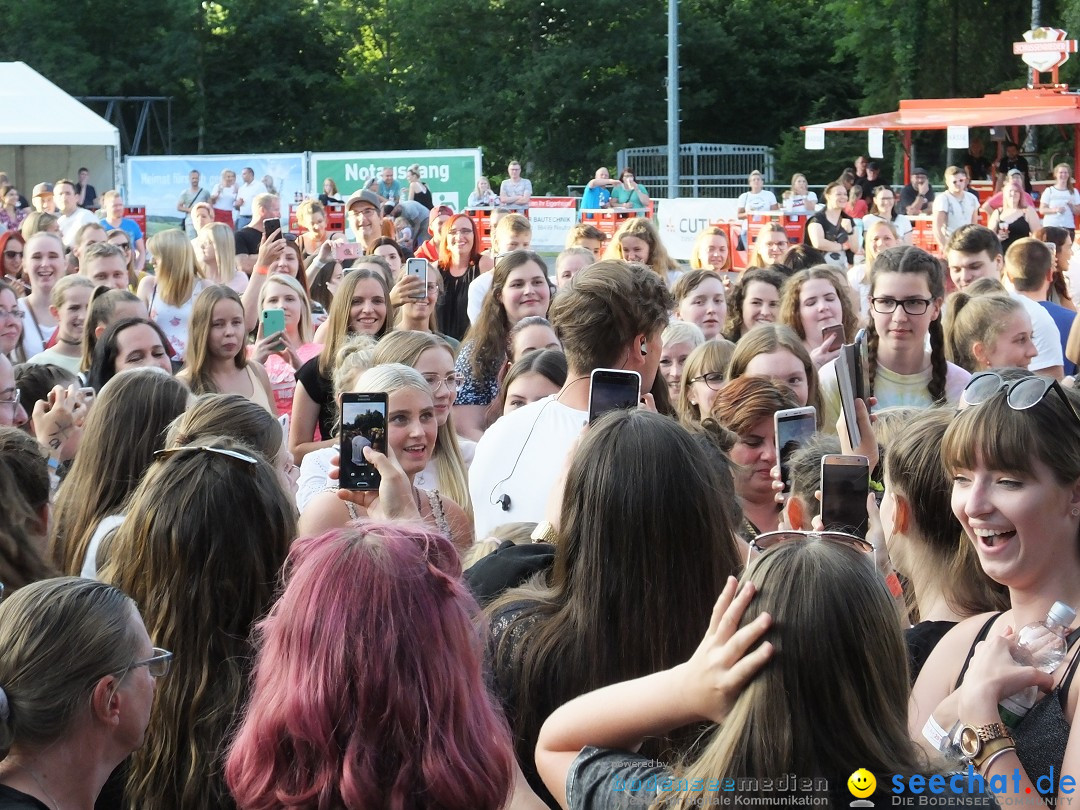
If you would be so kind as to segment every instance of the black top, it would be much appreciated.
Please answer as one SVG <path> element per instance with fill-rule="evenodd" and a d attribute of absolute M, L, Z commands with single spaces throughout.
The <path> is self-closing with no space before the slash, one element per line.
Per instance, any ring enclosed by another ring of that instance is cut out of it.
<path fill-rule="evenodd" d="M 969 176 L 969 181 L 985 181 L 989 179 L 991 165 L 991 161 L 984 156 L 975 157 L 973 154 L 968 153 L 964 155 L 961 165 L 966 167 L 970 167 Z"/>
<path fill-rule="evenodd" d="M 332 204 L 337 205 L 344 205 L 344 200 L 328 195 L 324 193 L 319 195 L 318 199 L 323 206 L 327 206 Z"/>
<path fill-rule="evenodd" d="M 51 810 L 48 805 L 29 795 L 22 792 L 0 784 L 0 810 Z"/>
<path fill-rule="evenodd" d="M 911 683 L 914 684 L 921 670 L 937 643 L 955 626 L 957 622 L 945 621 L 923 621 L 906 630 L 905 637 L 909 655 Z"/>
<path fill-rule="evenodd" d="M 236 231 L 235 236 L 235 251 L 237 255 L 257 255 L 262 241 L 263 233 L 249 226 L 246 226 Z"/>
<path fill-rule="evenodd" d="M 1004 176 L 1012 169 L 1017 169 L 1022 172 L 1024 179 L 1024 187 L 1029 194 L 1032 190 L 1028 163 L 1024 157 L 1019 155 L 1015 159 L 1011 159 L 1006 155 L 998 162 L 997 167 L 998 173 Z"/>
<path fill-rule="evenodd" d="M 547 543 L 537 543 L 518 545 L 507 539 L 491 554 L 481 559 L 464 572 L 464 579 L 480 606 L 485 607 L 507 590 L 522 585 L 536 573 L 551 568 L 554 556 L 554 546 Z"/>
<path fill-rule="evenodd" d="M 826 209 L 822 209 L 809 218 L 804 229 L 804 242 L 811 245 L 808 230 L 810 224 L 817 223 L 822 227 L 825 240 L 839 242 L 842 235 L 847 237 L 844 246 L 846 255 L 849 263 L 853 261 L 854 256 L 853 249 L 856 240 L 853 218 L 842 211 L 838 223 L 834 225 L 828 218 L 826 214 Z M 850 232 L 842 227 L 845 219 L 849 221 L 852 229 Z"/>
<path fill-rule="evenodd" d="M 909 206 L 913 205 L 918 195 L 918 191 L 909 183 L 901 189 L 897 206 L 901 214 L 907 215 Z M 920 213 L 930 213 L 935 195 L 934 191 L 930 189 L 924 199 L 924 204 Z"/>
<path fill-rule="evenodd" d="M 320 374 L 318 365 L 319 361 L 319 354 L 306 362 L 297 370 L 295 375 L 298 382 L 302 384 L 307 394 L 320 408 L 319 412 L 318 425 L 322 441 L 332 438 L 337 425 L 338 416 L 336 403 L 334 398 L 332 381 Z"/>
<path fill-rule="evenodd" d="M 87 184 L 86 188 L 87 192 L 85 197 L 85 201 L 80 207 L 90 210 L 96 210 L 96 206 L 94 205 L 94 201 L 98 196 L 95 188 L 91 185 Z M 76 194 L 80 193 L 82 189 L 82 184 L 76 182 L 75 187 Z"/>
<path fill-rule="evenodd" d="M 1056 797 L 1066 747 L 1071 727 L 1064 710 L 1068 694 L 1080 655 L 1074 653 L 1056 687 L 1037 701 L 1012 731 L 1016 749 L 1016 755 L 1028 777 L 1045 800 Z M 1002 614 L 998 612 L 991 615 L 981 628 L 973 641 L 954 687 L 959 689 L 976 646 L 988 636 L 990 628 Z M 1068 649 L 1072 652 L 1075 641 L 1080 637 L 1080 629 L 1071 631 L 1067 638 Z M 1042 787 L 1050 787 L 1045 792 Z"/>
<path fill-rule="evenodd" d="M 469 284 L 480 275 L 478 265 L 470 265 L 462 276 L 456 277 L 446 270 L 440 270 L 444 284 L 444 292 L 440 297 L 436 306 L 438 323 L 440 331 L 460 341 L 470 325 L 467 313 Z"/>
<path fill-rule="evenodd" d="M 413 195 L 413 201 L 420 203 L 430 210 L 434 208 L 432 193 L 427 185 L 421 182 L 424 191 Z"/>

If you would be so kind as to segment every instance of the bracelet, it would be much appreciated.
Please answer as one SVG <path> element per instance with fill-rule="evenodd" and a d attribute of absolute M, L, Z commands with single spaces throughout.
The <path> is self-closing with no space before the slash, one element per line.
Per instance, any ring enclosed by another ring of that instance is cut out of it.
<path fill-rule="evenodd" d="M 263 265 L 257 265 L 254 269 L 254 273 L 260 275 L 265 276 L 269 275 L 270 271 L 270 267 Z"/>
<path fill-rule="evenodd" d="M 1007 746 L 993 753 L 982 765 L 979 769 L 980 774 L 985 778 L 989 769 L 996 759 L 1009 752 L 1015 752 L 1016 750 L 1015 746 Z"/>

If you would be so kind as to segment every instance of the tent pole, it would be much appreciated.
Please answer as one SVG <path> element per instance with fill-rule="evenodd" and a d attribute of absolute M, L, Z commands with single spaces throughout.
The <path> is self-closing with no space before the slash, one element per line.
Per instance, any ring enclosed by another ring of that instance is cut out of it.
<path fill-rule="evenodd" d="M 910 181 L 911 159 L 911 153 L 912 139 L 911 130 L 903 130 L 903 140 L 904 162 L 903 176 L 905 184 Z"/>
<path fill-rule="evenodd" d="M 1073 163 L 1074 171 L 1076 166 L 1080 165 L 1080 124 L 1074 124 L 1073 128 L 1074 146 L 1074 159 Z"/>

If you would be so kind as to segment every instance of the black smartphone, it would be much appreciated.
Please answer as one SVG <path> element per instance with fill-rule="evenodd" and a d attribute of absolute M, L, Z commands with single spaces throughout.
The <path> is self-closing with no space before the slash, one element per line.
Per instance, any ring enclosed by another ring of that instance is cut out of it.
<path fill-rule="evenodd" d="M 280 219 L 276 218 L 272 218 L 263 220 L 264 233 L 263 237 L 263 241 L 269 240 L 274 233 L 280 231 L 281 227 Z M 275 238 L 279 240 L 283 238 L 282 234 L 279 232 Z"/>
<path fill-rule="evenodd" d="M 384 455 L 387 451 L 387 394 L 381 393 L 345 393 L 341 396 L 339 489 L 377 491 L 381 482 L 381 477 L 374 465 L 365 459 L 363 449 L 369 446 Z"/>
<path fill-rule="evenodd" d="M 821 462 L 821 517 L 826 531 L 839 531 L 865 537 L 868 521 L 866 504 L 869 491 L 869 471 L 867 458 L 863 456 L 847 455 L 824 455 Z"/>
<path fill-rule="evenodd" d="M 641 378 L 637 372 L 611 369 L 594 369 L 590 375 L 589 418 L 590 423 L 608 411 L 619 408 L 636 408 L 640 401 Z"/>
<path fill-rule="evenodd" d="M 809 439 L 817 429 L 816 420 L 816 409 L 812 406 L 779 410 L 774 415 L 774 429 L 777 457 L 781 472 L 781 479 L 784 484 L 784 492 L 789 492 L 791 488 L 789 462 L 791 455 Z"/>

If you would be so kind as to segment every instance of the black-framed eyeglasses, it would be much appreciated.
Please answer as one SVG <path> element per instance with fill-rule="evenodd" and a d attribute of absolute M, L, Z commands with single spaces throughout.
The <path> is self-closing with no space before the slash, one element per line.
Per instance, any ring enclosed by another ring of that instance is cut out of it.
<path fill-rule="evenodd" d="M 976 405 L 984 403 L 1001 391 L 1005 390 L 1006 402 L 1012 410 L 1021 411 L 1029 409 L 1043 400 L 1051 389 L 1056 391 L 1079 425 L 1080 416 L 1058 381 L 1051 377 L 1035 375 L 1007 381 L 997 373 L 992 371 L 985 371 L 973 375 L 963 390 L 963 399 L 969 405 Z"/>
<path fill-rule="evenodd" d="M 816 539 L 841 544 L 863 553 L 871 554 L 875 551 L 873 544 L 866 540 L 857 536 L 843 532 L 831 531 L 820 532 L 799 530 L 784 530 L 761 533 L 752 542 L 752 546 L 761 553 L 787 542 L 802 542 Z"/>
<path fill-rule="evenodd" d="M 725 372 L 710 372 L 696 377 L 690 378 L 689 382 L 692 383 L 704 381 L 709 388 L 715 391 L 721 390 L 725 381 Z"/>
<path fill-rule="evenodd" d="M 900 300 L 884 297 L 886 298 L 870 298 L 870 304 L 874 311 L 881 314 L 892 314 L 898 306 L 902 307 L 905 313 L 912 316 L 925 314 L 932 303 L 933 299 L 912 298 Z"/>
<path fill-rule="evenodd" d="M 189 445 L 155 451 L 154 456 L 155 460 L 166 458 L 173 454 L 191 452 L 206 452 L 225 456 L 255 466 L 258 462 L 254 457 L 240 452 L 224 448 L 219 448 L 208 446 L 201 446 Z"/>

